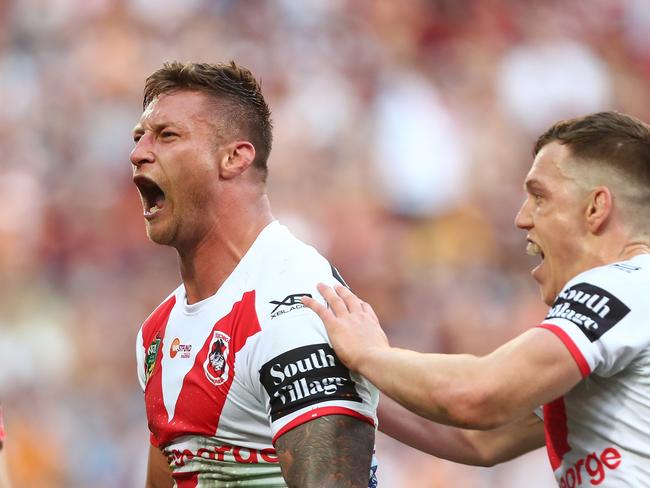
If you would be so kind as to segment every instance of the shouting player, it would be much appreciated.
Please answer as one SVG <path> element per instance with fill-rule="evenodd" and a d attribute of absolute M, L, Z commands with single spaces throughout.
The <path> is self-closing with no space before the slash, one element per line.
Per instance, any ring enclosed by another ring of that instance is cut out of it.
<path fill-rule="evenodd" d="M 650 231 L 650 131 L 647 125 L 632 117 L 614 112 L 605 112 L 556 123 L 536 141 L 534 162 L 525 180 L 527 196 L 517 216 L 516 225 L 527 232 L 527 250 L 542 260 L 532 273 L 550 310 L 543 322 L 486 356 L 426 354 L 391 348 L 371 307 L 343 288 L 320 287 L 332 310 L 307 297 L 303 300 L 324 320 L 335 350 L 345 365 L 362 374 L 392 398 L 417 414 L 442 424 L 482 430 L 464 431 L 422 421 L 390 401 L 379 408 L 383 430 L 406 443 L 437 456 L 469 464 L 492 465 L 545 445 L 559 486 L 650 487 Z"/>
<path fill-rule="evenodd" d="M 144 394 L 151 441 L 147 487 L 251 486 L 268 487 L 366 487 L 376 485 L 372 460 L 378 391 L 363 377 L 349 371 L 333 352 L 321 321 L 299 301 L 304 295 L 321 298 L 314 286 L 320 280 L 334 285 L 339 274 L 317 251 L 299 241 L 272 217 L 265 186 L 272 135 L 269 109 L 251 72 L 233 63 L 224 65 L 167 63 L 146 80 L 142 116 L 133 131 L 135 146 L 131 154 L 133 180 L 141 195 L 147 234 L 153 242 L 177 249 L 182 283 L 145 321 L 137 337 L 137 368 Z"/>

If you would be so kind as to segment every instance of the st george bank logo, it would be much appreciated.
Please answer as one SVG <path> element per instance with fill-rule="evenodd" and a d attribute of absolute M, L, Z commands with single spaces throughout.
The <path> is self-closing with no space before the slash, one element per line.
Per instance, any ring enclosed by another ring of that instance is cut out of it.
<path fill-rule="evenodd" d="M 170 357 L 175 358 L 179 352 L 181 358 L 189 358 L 192 347 L 192 345 L 187 345 L 181 344 L 179 339 L 175 338 L 172 342 L 170 349 Z"/>

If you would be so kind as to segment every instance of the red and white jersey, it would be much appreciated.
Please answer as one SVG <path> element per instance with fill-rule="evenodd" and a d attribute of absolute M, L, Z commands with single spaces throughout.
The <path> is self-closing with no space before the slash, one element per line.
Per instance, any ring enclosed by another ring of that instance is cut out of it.
<path fill-rule="evenodd" d="M 315 287 L 318 282 L 333 284 L 340 278 L 334 268 L 315 250 L 293 237 L 285 227 L 274 221 L 265 228 L 215 295 L 195 304 L 187 304 L 184 286 L 179 286 L 151 315 L 142 326 L 137 338 L 137 365 L 139 379 L 145 393 L 146 409 L 152 444 L 161 448 L 169 460 L 177 487 L 215 486 L 216 481 L 237 482 L 237 486 L 285 487 L 273 443 L 282 433 L 324 415 L 348 415 L 376 425 L 377 390 L 364 378 L 349 371 L 334 354 L 322 323 L 315 313 L 301 304 L 300 297 L 310 295 L 325 303 Z"/>
<path fill-rule="evenodd" d="M 577 276 L 564 287 L 540 327 L 550 330 L 562 340 L 575 359 L 584 379 L 566 395 L 543 407 L 548 454 L 560 487 L 650 487 L 650 255 L 644 254 L 627 261 L 592 269 Z"/>

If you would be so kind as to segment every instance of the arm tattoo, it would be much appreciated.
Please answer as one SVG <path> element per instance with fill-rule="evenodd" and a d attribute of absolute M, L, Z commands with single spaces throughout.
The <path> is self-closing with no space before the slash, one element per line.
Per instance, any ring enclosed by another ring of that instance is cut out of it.
<path fill-rule="evenodd" d="M 284 434 L 276 441 L 275 446 L 280 462 L 283 475 L 289 487 L 350 488 L 367 488 L 374 445 L 375 430 L 373 426 L 360 420 L 344 415 L 328 415 L 301 425 Z"/>

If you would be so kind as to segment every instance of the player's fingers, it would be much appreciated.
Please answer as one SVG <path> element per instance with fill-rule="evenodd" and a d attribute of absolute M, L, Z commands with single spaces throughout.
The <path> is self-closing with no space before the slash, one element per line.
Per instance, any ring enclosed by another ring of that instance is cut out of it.
<path fill-rule="evenodd" d="M 361 304 L 362 310 L 372 317 L 379 324 L 379 320 L 370 304 L 362 300 Z"/>
<path fill-rule="evenodd" d="M 316 300 L 312 298 L 307 296 L 303 296 L 300 301 L 306 306 L 311 309 L 323 320 L 325 316 L 329 311 L 326 307 Z"/>
<path fill-rule="evenodd" d="M 331 310 L 336 317 L 340 317 L 344 314 L 348 313 L 348 309 L 345 303 L 333 288 L 322 283 L 317 284 L 317 290 L 321 293 L 327 302 Z"/>
<path fill-rule="evenodd" d="M 347 288 L 338 284 L 335 288 L 336 293 L 342 298 L 350 312 L 358 312 L 362 311 L 362 301 L 352 292 Z"/>

